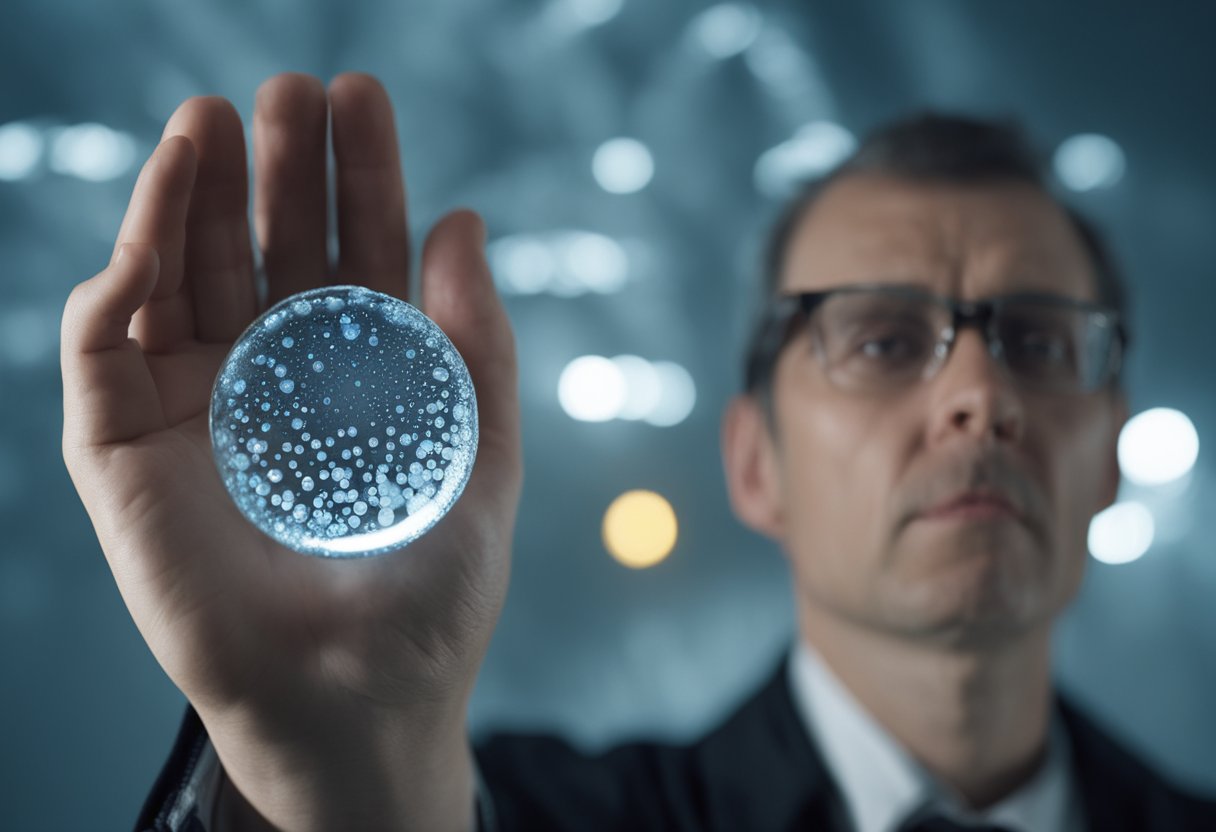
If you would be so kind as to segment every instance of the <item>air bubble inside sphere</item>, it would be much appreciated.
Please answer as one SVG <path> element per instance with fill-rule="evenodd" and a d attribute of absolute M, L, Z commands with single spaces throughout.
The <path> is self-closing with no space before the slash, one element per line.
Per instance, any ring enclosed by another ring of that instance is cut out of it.
<path fill-rule="evenodd" d="M 213 452 L 222 480 L 241 512 L 259 529 L 285 546 L 301 552 L 330 557 L 363 557 L 399 549 L 422 535 L 444 516 L 461 494 L 473 467 L 478 438 L 477 409 L 473 386 L 462 357 L 438 326 L 413 306 L 399 299 L 355 285 L 314 289 L 290 297 L 270 308 L 243 333 L 222 365 L 212 393 L 210 423 Z"/>

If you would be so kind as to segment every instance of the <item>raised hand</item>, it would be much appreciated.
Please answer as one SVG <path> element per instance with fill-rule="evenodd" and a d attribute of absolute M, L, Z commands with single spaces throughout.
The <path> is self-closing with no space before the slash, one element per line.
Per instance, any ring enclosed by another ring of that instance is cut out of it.
<path fill-rule="evenodd" d="M 507 591 L 513 525 L 522 475 L 513 337 L 484 258 L 484 226 L 472 212 L 454 211 L 431 230 L 421 257 L 422 309 L 449 334 L 470 368 L 479 404 L 480 439 L 475 469 L 460 501 L 434 529 L 402 551 L 364 560 L 330 561 L 285 550 L 251 526 L 232 504 L 212 460 L 207 419 L 212 382 L 233 341 L 259 312 L 246 205 L 248 188 L 242 123 L 233 107 L 221 98 L 195 98 L 180 106 L 138 179 L 108 267 L 73 290 L 63 317 L 64 456 L 127 606 L 156 658 L 202 716 L 233 785 L 241 822 L 268 821 L 280 829 L 382 828 L 457 829 L 471 824 L 471 765 L 464 731 L 465 707 Z M 408 300 L 410 254 L 404 193 L 391 106 L 382 87 L 368 76 L 347 73 L 326 87 L 306 75 L 277 75 L 259 89 L 254 115 L 255 221 L 271 303 L 295 292 L 332 283 L 357 283 Z M 339 262 L 328 263 L 326 240 L 326 126 L 331 119 L 336 174 Z"/>

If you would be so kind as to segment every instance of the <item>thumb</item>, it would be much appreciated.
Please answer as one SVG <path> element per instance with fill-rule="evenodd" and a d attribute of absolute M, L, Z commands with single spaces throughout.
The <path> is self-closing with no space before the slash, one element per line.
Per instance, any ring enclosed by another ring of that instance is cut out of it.
<path fill-rule="evenodd" d="M 517 491 L 521 468 L 518 384 L 514 337 L 507 314 L 498 295 L 485 254 L 485 224 L 475 212 L 460 209 L 443 217 L 431 232 L 424 245 L 421 276 L 424 311 L 449 336 L 469 368 L 477 398 L 480 440 L 473 479 L 491 479 L 491 488 Z"/>
<path fill-rule="evenodd" d="M 152 246 L 141 244 L 124 244 L 111 266 L 75 287 L 66 302 L 61 324 L 61 367 L 63 378 L 65 456 L 70 449 L 93 447 L 132 439 L 166 427 L 157 390 L 139 345 L 128 337 L 128 328 L 135 312 L 150 298 L 159 274 L 159 256 Z"/>

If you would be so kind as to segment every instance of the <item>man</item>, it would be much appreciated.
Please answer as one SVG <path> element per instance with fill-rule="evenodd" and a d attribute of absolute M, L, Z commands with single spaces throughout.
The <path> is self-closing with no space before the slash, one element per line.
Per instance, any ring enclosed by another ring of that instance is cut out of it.
<path fill-rule="evenodd" d="M 138 182 L 109 267 L 74 290 L 64 314 L 65 456 L 129 609 L 158 660 L 192 703 L 173 754 L 140 817 L 139 829 L 682 830 L 1016 830 L 1020 832 L 1216 829 L 1216 803 L 1185 795 L 1153 774 L 1053 691 L 1048 669 L 1051 625 L 1079 587 L 1090 517 L 1113 501 L 1119 478 L 1114 446 L 1126 413 L 1118 372 L 1126 339 L 1118 277 L 1093 232 L 1052 198 L 1016 134 L 998 125 L 932 116 L 876 133 L 844 166 L 793 203 L 773 237 L 765 308 L 748 358 L 747 387 L 726 412 L 721 442 L 732 505 L 742 522 L 779 542 L 790 563 L 798 610 L 798 639 L 761 690 L 707 737 L 683 747 L 638 741 L 589 757 L 557 738 L 498 735 L 471 749 L 464 724 L 468 696 L 506 592 L 511 532 L 521 475 L 513 340 L 483 257 L 483 228 L 467 211 L 448 216 L 432 231 L 421 258 L 424 307 L 463 352 L 477 386 L 482 428 L 477 468 L 455 510 L 405 556 L 333 563 L 282 550 L 241 520 L 212 467 L 205 417 L 211 380 L 230 343 L 256 314 L 241 124 L 227 101 L 195 98 L 179 108 Z M 254 122 L 256 232 L 264 255 L 269 300 L 346 277 L 405 297 L 409 256 L 400 173 L 388 96 L 372 78 L 344 74 L 329 85 L 291 75 L 272 78 L 259 92 Z M 332 269 L 325 256 L 325 128 L 332 117 L 340 257 Z"/>

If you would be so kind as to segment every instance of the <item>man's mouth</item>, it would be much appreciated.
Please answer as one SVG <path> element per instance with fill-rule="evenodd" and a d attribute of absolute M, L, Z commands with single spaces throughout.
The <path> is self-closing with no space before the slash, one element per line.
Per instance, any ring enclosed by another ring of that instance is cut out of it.
<path fill-rule="evenodd" d="M 918 515 L 918 519 L 941 521 L 977 521 L 1011 519 L 1016 520 L 1022 519 L 1021 512 L 1006 498 L 1001 494 L 978 492 L 969 492 L 949 499 L 923 511 Z"/>

